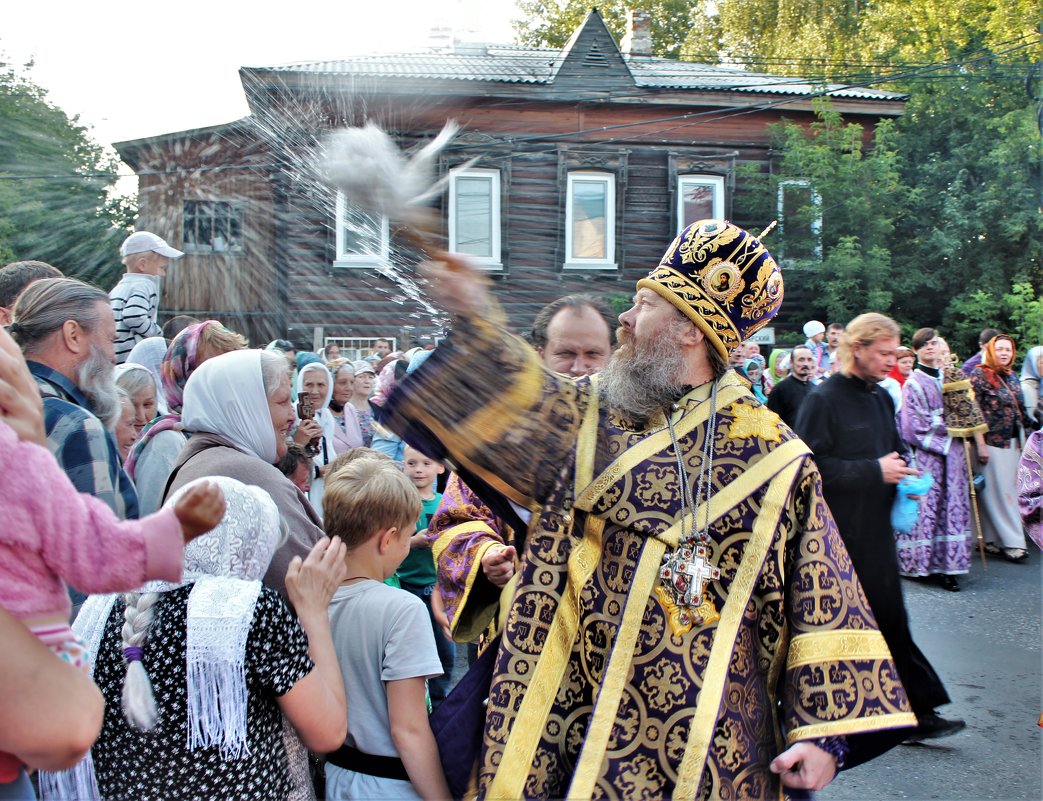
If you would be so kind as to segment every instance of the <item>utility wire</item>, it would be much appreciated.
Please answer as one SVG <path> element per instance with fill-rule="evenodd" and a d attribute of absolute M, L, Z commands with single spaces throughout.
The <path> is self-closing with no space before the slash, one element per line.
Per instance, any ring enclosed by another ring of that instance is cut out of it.
<path fill-rule="evenodd" d="M 618 138 L 588 143 L 592 146 L 600 146 L 647 137 L 767 110 L 844 91 L 870 87 L 876 84 L 920 80 L 934 80 L 938 77 L 929 73 L 940 68 L 965 68 L 1024 48 L 1034 43 L 1026 43 L 1000 51 L 980 50 L 981 55 L 957 61 L 935 61 L 887 75 L 873 75 L 857 82 L 835 82 L 814 92 L 788 95 L 777 100 L 768 102 L 762 100 L 743 105 L 725 108 L 559 133 L 504 137 L 499 144 L 514 146 L 520 144 L 555 141 L 559 139 L 674 122 L 683 123 L 669 128 L 634 134 L 626 140 Z M 239 164 L 143 171 L 136 173 L 79 173 L 63 175 L 0 175 L 0 181 L 23 180 L 76 180 L 90 178 L 115 178 L 219 172 L 234 170 L 268 170 L 278 168 L 276 164 Z M 719 91 L 735 91 L 740 89 L 763 90 L 766 86 L 807 85 L 821 82 L 795 77 L 780 78 L 777 84 L 758 83 L 719 87 Z M 611 102 L 642 97 L 625 92 L 592 95 L 589 101 Z M 452 144 L 446 150 L 458 151 L 493 147 L 496 143 Z M 1028 37 L 1024 36 L 1001 44 L 1017 43 Z M 940 77 L 967 78 L 967 73 Z M 1024 81 L 1025 72 L 1015 76 Z M 511 100 L 497 105 L 512 105 Z M 720 73 L 707 73 L 709 77 Z"/>

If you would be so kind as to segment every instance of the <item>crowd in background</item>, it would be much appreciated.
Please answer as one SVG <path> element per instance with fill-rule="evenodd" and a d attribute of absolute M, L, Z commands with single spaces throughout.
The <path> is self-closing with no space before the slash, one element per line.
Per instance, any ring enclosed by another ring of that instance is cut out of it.
<path fill-rule="evenodd" d="M 316 353 L 282 339 L 258 348 L 217 321 L 176 318 L 163 329 L 156 324 L 157 280 L 178 252 L 153 233 L 137 232 L 121 248 L 128 277 L 108 295 L 38 262 L 18 262 L 0 270 L 0 310 L 8 327 L 0 357 L 0 480 L 7 533 L 0 537 L 0 628 L 6 653 L 17 653 L 55 692 L 31 716 L 63 733 L 12 724 L 22 711 L 6 700 L 0 760 L 0 798 L 33 797 L 25 767 L 54 771 L 37 783 L 47 797 L 152 797 L 170 794 L 215 798 L 234 786 L 236 797 L 314 798 L 316 776 L 335 798 L 446 797 L 427 715 L 449 692 L 454 653 L 427 530 L 449 476 L 444 465 L 413 449 L 378 422 L 373 412 L 433 354 L 420 346 L 393 352 L 390 338 L 353 360 L 333 340 Z M 937 331 L 924 327 L 896 352 L 894 368 L 881 383 L 890 395 L 910 465 L 933 478 L 914 529 L 895 533 L 901 572 L 958 591 L 957 576 L 967 573 L 978 527 L 987 553 L 1019 563 L 1026 559 L 1026 530 L 1041 547 L 1039 516 L 1043 346 L 1020 352 L 1010 335 L 983 330 L 979 351 L 961 364 Z M 729 365 L 759 400 L 800 433 L 800 408 L 821 382 L 840 369 L 837 353 L 844 325 L 808 321 L 803 344 L 768 351 L 749 341 L 731 351 Z M 324 773 L 316 774 L 307 751 L 331 753 Z M 5 663 L 5 684 L 17 691 L 19 665 Z M 73 708 L 83 710 L 79 723 L 63 722 Z M 22 621 L 35 638 L 27 638 L 8 616 Z M 78 760 L 100 729 L 88 760 Z"/>

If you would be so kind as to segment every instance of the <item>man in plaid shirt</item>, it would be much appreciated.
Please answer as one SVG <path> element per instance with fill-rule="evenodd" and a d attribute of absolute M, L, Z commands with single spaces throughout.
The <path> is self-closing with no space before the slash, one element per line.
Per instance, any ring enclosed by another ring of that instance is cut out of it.
<path fill-rule="evenodd" d="M 78 490 L 97 497 L 122 518 L 138 517 L 138 501 L 133 485 L 122 468 L 114 436 L 108 429 L 120 412 L 113 376 L 115 325 L 105 292 L 75 279 L 56 278 L 36 281 L 23 291 L 15 304 L 10 331 L 21 346 L 43 397 L 48 447 Z"/>

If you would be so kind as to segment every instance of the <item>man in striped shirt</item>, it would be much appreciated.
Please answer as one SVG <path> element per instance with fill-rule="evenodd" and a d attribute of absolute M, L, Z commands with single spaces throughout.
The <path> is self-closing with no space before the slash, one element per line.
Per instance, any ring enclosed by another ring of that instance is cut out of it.
<path fill-rule="evenodd" d="M 117 365 L 124 363 L 136 343 L 145 338 L 162 335 L 162 331 L 157 322 L 159 291 L 159 279 L 164 276 L 170 260 L 180 258 L 183 252 L 169 246 L 166 241 L 151 232 L 141 231 L 132 234 L 121 244 L 120 255 L 127 272 L 109 294 L 110 303 L 116 327 L 115 353 Z"/>

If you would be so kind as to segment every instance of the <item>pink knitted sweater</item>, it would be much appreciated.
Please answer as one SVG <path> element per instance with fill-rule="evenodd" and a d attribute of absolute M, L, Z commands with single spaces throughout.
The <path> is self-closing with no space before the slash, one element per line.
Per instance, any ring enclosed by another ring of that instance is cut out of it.
<path fill-rule="evenodd" d="M 14 431 L 0 419 L 0 606 L 20 619 L 72 612 L 63 578 L 84 593 L 129 592 L 149 580 L 179 581 L 182 573 L 184 544 L 182 529 L 171 508 L 139 520 L 120 521 L 107 505 L 91 496 L 77 492 L 50 452 L 36 444 L 20 441 Z"/>

